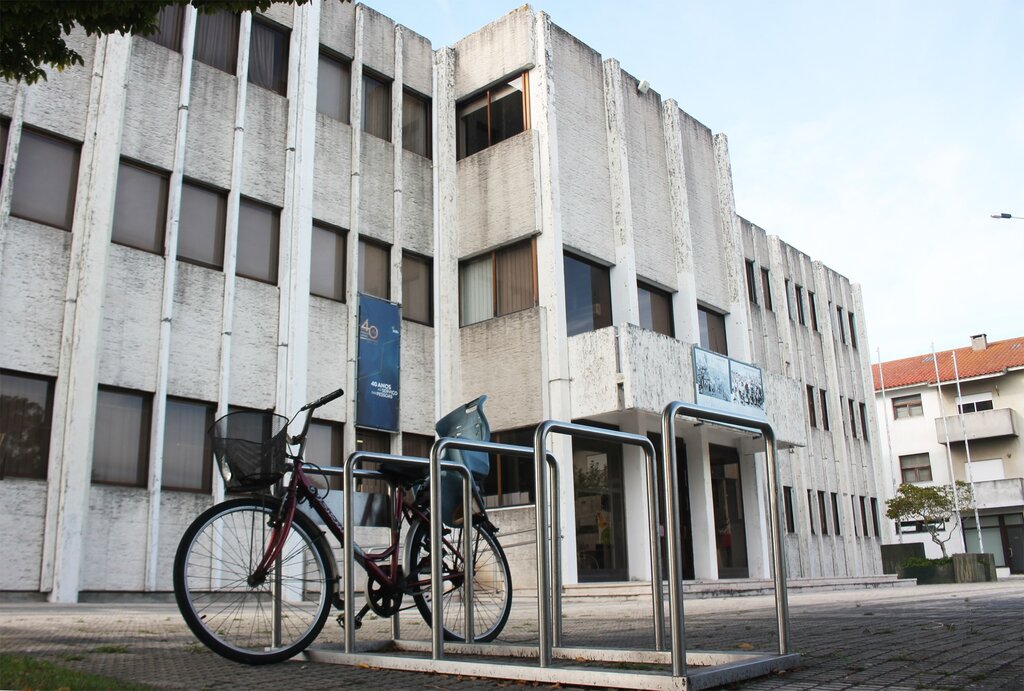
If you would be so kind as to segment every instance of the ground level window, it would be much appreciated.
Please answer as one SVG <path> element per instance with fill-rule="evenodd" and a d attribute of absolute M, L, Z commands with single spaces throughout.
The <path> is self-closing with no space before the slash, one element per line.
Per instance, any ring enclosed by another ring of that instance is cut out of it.
<path fill-rule="evenodd" d="M 46 479 L 54 394 L 54 378 L 45 377 L 4 370 L 0 372 L 0 480 L 9 477 L 18 477 Z"/>
<path fill-rule="evenodd" d="M 215 404 L 168 397 L 166 405 L 162 476 L 161 485 L 167 489 L 191 491 L 209 493 L 212 487 L 212 447 L 207 432 L 214 422 Z"/>
<path fill-rule="evenodd" d="M 491 467 L 489 475 L 480 486 L 488 508 L 528 505 L 534 502 L 535 478 L 533 458 L 525 458 L 500 454 L 493 454 L 490 459 Z M 492 441 L 511 445 L 532 446 L 534 427 L 527 427 L 514 430 L 492 433 Z"/>
<path fill-rule="evenodd" d="M 147 393 L 101 386 L 98 390 L 93 451 L 92 482 L 97 483 L 143 487 L 147 486 L 151 409 L 151 394 Z"/>

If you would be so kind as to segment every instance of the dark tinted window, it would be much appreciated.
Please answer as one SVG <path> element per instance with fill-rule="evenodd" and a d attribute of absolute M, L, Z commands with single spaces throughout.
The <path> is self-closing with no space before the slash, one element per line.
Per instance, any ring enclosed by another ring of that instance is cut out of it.
<path fill-rule="evenodd" d="M 3 371 L 0 374 L 0 479 L 11 476 L 43 479 L 47 477 L 48 458 L 53 404 L 54 382 L 53 378 Z"/>
<path fill-rule="evenodd" d="M 311 281 L 309 290 L 312 294 L 344 302 L 345 296 L 346 236 L 342 229 L 314 222 L 312 229 Z"/>
<path fill-rule="evenodd" d="M 430 259 L 409 253 L 403 253 L 402 278 L 403 285 L 402 300 L 402 315 L 404 319 L 432 325 L 432 263 Z"/>
<path fill-rule="evenodd" d="M 67 230 L 71 229 L 73 224 L 79 161 L 79 144 L 26 129 L 22 129 L 10 211 L 11 215 Z"/>
<path fill-rule="evenodd" d="M 474 97 L 456 106 L 457 132 L 457 157 L 461 159 L 524 131 L 528 127 L 527 78 L 524 73 L 509 82 L 497 85 Z"/>
<path fill-rule="evenodd" d="M 247 199 L 241 199 L 239 209 L 238 248 L 237 255 L 236 274 L 242 276 L 276 285 L 278 276 L 279 210 L 273 207 Z"/>
<path fill-rule="evenodd" d="M 698 307 L 699 334 L 701 347 L 728 356 L 725 322 L 724 316 L 703 307 Z"/>
<path fill-rule="evenodd" d="M 610 280 L 609 269 L 565 253 L 563 261 L 565 289 L 567 331 L 570 336 L 606 327 L 612 325 Z"/>
<path fill-rule="evenodd" d="M 186 9 L 184 5 L 165 5 L 160 11 L 157 18 L 158 26 L 156 32 L 142 36 L 147 39 L 172 50 L 180 52 L 183 24 Z"/>
<path fill-rule="evenodd" d="M 235 74 L 236 68 L 240 21 L 239 15 L 227 12 L 210 15 L 198 12 L 195 38 L 194 59 L 231 74 Z"/>
<path fill-rule="evenodd" d="M 213 404 L 181 399 L 167 398 L 166 408 L 162 474 L 162 486 L 169 489 L 210 492 L 212 485 L 212 448 L 207 430 L 213 425 L 215 409 Z"/>
<path fill-rule="evenodd" d="M 168 175 L 123 161 L 118 168 L 117 191 L 111 239 L 117 243 L 156 253 L 163 253 L 164 233 L 167 211 Z"/>
<path fill-rule="evenodd" d="M 674 328 L 671 299 L 671 295 L 667 292 L 639 282 L 637 287 L 640 316 L 640 326 L 670 336 L 674 336 Z"/>
<path fill-rule="evenodd" d="M 177 255 L 179 259 L 220 269 L 223 265 L 227 199 L 224 193 L 202 186 L 186 182 L 182 185 Z"/>
<path fill-rule="evenodd" d="M 390 298 L 390 248 L 386 245 L 360 238 L 359 257 L 359 291 L 366 294 L 375 296 L 386 300 Z"/>
<path fill-rule="evenodd" d="M 391 141 L 391 84 L 383 79 L 364 73 L 363 78 L 363 107 L 362 111 L 364 131 L 387 141 Z"/>
<path fill-rule="evenodd" d="M 402 129 L 402 148 L 429 158 L 431 154 L 430 100 L 406 90 L 403 94 Z"/>
<path fill-rule="evenodd" d="M 97 401 L 92 472 L 92 482 L 146 487 L 147 481 L 151 409 L 151 394 L 104 387 L 99 388 Z"/>
<path fill-rule="evenodd" d="M 287 90 L 289 31 L 265 21 L 254 19 L 251 27 L 248 78 L 250 82 L 284 95 Z"/>
<path fill-rule="evenodd" d="M 319 57 L 317 97 L 317 111 L 348 124 L 350 120 L 351 77 L 350 63 L 322 52 Z"/>

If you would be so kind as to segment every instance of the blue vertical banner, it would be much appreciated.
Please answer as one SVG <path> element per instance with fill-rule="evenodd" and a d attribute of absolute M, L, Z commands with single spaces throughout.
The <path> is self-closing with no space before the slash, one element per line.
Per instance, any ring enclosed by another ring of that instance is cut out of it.
<path fill-rule="evenodd" d="M 400 372 L 400 342 L 401 324 L 400 309 L 397 304 L 369 295 L 359 294 L 359 332 L 357 362 L 356 420 L 358 426 L 393 432 L 399 431 Z"/>

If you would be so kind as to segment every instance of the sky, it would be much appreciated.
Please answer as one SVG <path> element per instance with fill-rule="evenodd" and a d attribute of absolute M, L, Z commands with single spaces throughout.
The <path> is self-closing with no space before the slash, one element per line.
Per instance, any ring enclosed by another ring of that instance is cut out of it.
<path fill-rule="evenodd" d="M 626 70 L 714 131 L 728 136 L 737 213 L 862 286 L 872 361 L 888 360 L 968 345 L 971 334 L 987 333 L 990 341 L 1024 335 L 1024 220 L 989 218 L 994 211 L 1024 217 L 1024 3 L 1017 0 L 862 0 L 845 4 L 808 0 L 634 2 L 541 0 L 530 4 L 607 58 L 616 58 Z M 512 0 L 365 0 L 372 7 L 431 40 L 435 49 L 455 42 L 520 5 Z"/>

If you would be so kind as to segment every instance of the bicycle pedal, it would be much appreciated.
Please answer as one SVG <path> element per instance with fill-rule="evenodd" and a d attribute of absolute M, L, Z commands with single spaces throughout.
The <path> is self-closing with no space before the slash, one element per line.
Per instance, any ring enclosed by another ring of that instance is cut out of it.
<path fill-rule="evenodd" d="M 340 628 L 344 629 L 344 613 L 337 615 L 336 620 Z M 354 629 L 357 630 L 361 629 L 362 622 L 360 618 L 357 618 L 354 623 Z"/>

